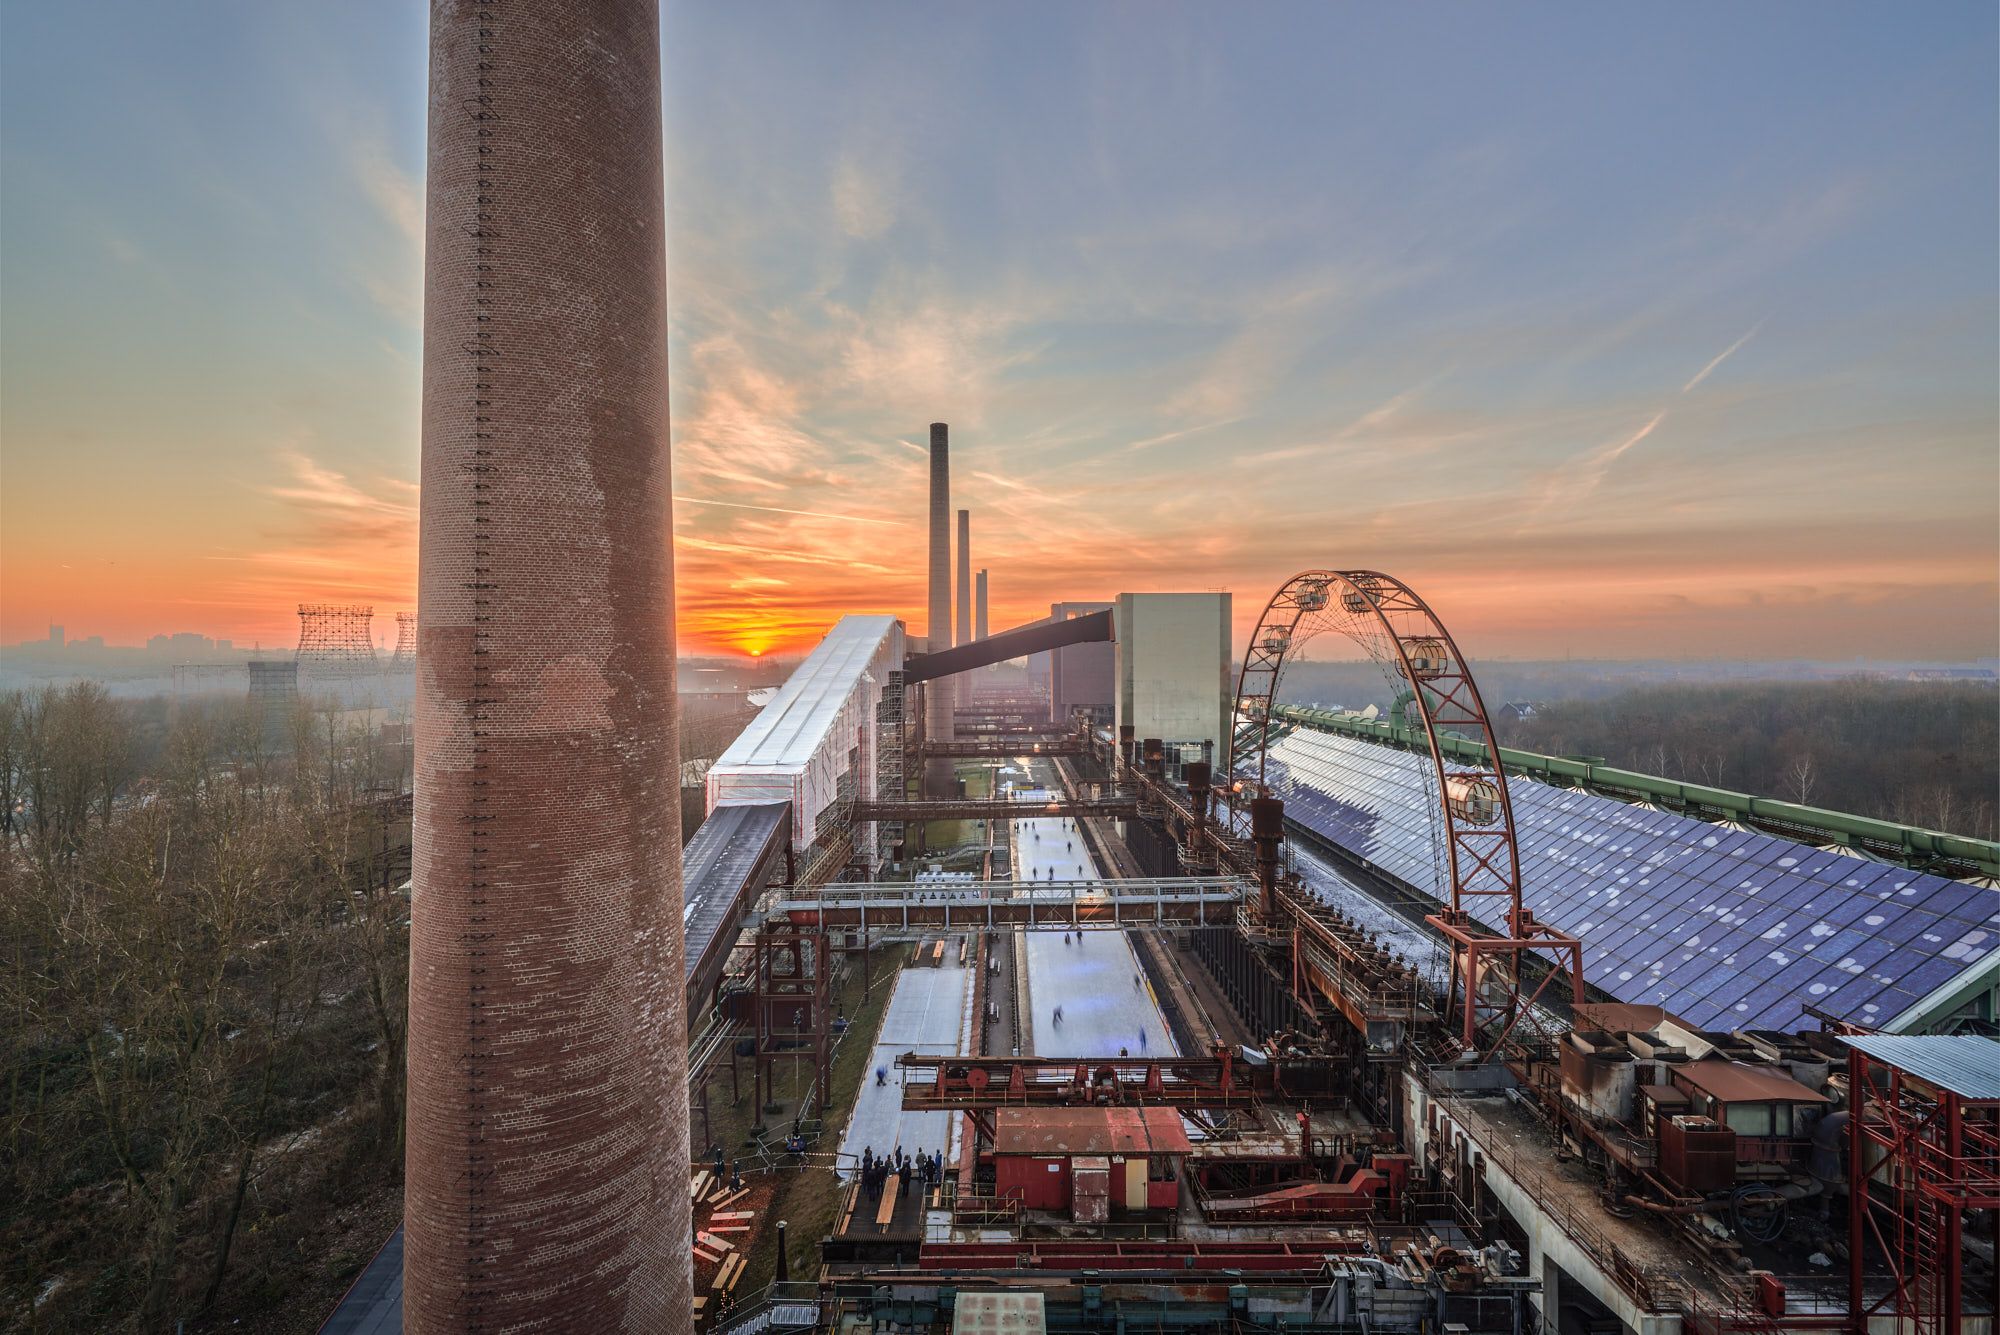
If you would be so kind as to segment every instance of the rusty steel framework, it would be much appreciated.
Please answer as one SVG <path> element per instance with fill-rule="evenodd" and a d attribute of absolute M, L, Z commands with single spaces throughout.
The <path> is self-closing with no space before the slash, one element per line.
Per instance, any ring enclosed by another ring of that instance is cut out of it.
<path fill-rule="evenodd" d="M 294 658 L 304 664 L 334 668 L 368 665 L 375 661 L 375 651 L 371 632 L 373 608 L 367 605 L 301 604 L 298 608 L 302 631 Z"/>
<path fill-rule="evenodd" d="M 1892 1304 L 1898 1329 L 1912 1335 L 1945 1335 L 1965 1328 L 1965 1219 L 1969 1212 L 2000 1210 L 2000 1100 L 1971 1098 L 1914 1075 L 1857 1047 L 1850 1050 L 1848 1074 L 1852 1113 L 1848 1124 L 1850 1309 L 1857 1331 L 1863 1331 Z M 1862 1286 L 1864 1257 L 1886 1261 L 1892 1283 L 1875 1303 L 1865 1301 Z"/>
<path fill-rule="evenodd" d="M 397 636 L 391 662 L 397 665 L 414 665 L 418 650 L 418 614 L 412 610 L 395 613 Z"/>
<path fill-rule="evenodd" d="M 757 1108 L 760 1114 L 777 1110 L 774 1062 L 780 1055 L 809 1061 L 814 1074 L 814 1100 L 819 1111 L 831 1106 L 831 956 L 825 931 L 816 925 L 798 925 L 775 919 L 760 928 L 753 939 L 750 1000 L 755 1045 L 754 1072 Z"/>
<path fill-rule="evenodd" d="M 1505 775 L 1497 765 L 1480 769 L 1448 766 L 1439 739 L 1447 729 L 1470 731 L 1494 757 L 1500 753 L 1470 667 L 1449 631 L 1428 604 L 1402 581 L 1380 572 L 1311 570 L 1292 577 L 1275 593 L 1259 618 L 1240 671 L 1230 738 L 1229 782 L 1232 810 L 1237 795 L 1267 796 L 1266 763 L 1273 728 L 1272 713 L 1284 667 L 1304 644 L 1322 633 L 1338 633 L 1361 647 L 1373 660 L 1400 675 L 1427 738 L 1435 772 L 1449 900 L 1445 909 L 1425 919 L 1451 943 L 1452 967 L 1446 990 L 1447 1017 L 1457 1020 L 1462 1047 L 1491 1058 L 1525 1021 L 1533 1028 L 1536 1004 L 1557 976 L 1568 977 L 1572 1003 L 1584 1000 L 1581 942 L 1537 919 L 1523 903 L 1516 831 Z M 1522 956 L 1542 951 L 1557 961 L 1530 993 L 1523 995 Z M 1505 926 L 1494 936 L 1475 920 L 1474 909 Z"/>
<path fill-rule="evenodd" d="M 1227 1045 L 1217 1044 L 1207 1055 L 1164 1058 L 1059 1058 L 904 1054 L 896 1057 L 897 1068 L 905 1073 L 901 1106 L 906 1110 L 984 1110 L 1003 1107 L 1162 1106 L 1195 1109 L 1243 1107 L 1284 1096 L 1279 1064 L 1245 1062 Z"/>

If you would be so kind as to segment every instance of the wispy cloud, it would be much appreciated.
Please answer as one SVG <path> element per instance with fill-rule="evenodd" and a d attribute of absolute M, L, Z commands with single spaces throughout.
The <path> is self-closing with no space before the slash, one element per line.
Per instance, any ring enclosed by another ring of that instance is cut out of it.
<path fill-rule="evenodd" d="M 1141 451 L 1201 433 L 1237 424 L 1245 419 L 1241 415 L 1216 421 L 1203 423 L 1157 435 L 1130 443 L 1124 447 L 1129 452 Z"/>
<path fill-rule="evenodd" d="M 1763 326 L 1764 321 L 1760 321 L 1700 369 L 1682 388 L 1681 393 L 1685 394 L 1691 391 L 1705 380 L 1720 366 L 1751 340 Z"/>
<path fill-rule="evenodd" d="M 844 233 L 856 239 L 871 240 L 884 234 L 895 223 L 899 206 L 899 175 L 894 158 L 886 153 L 864 157 L 848 152 L 836 164 L 831 184 L 831 200 L 835 218 Z"/>
<path fill-rule="evenodd" d="M 803 509 L 766 506 L 724 501 L 677 494 L 673 497 L 676 502 L 766 513 L 818 518 L 856 523 L 896 526 L 897 521 L 864 516 Z"/>

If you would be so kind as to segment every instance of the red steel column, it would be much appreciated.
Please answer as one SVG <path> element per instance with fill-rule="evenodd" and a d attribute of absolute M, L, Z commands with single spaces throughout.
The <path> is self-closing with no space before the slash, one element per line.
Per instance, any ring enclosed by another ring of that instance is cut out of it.
<path fill-rule="evenodd" d="M 433 0 L 431 16 L 414 883 L 410 1025 L 404 1324 L 411 1333 L 540 1329 L 689 1332 L 692 1322 L 668 426 L 661 94 L 657 0 Z"/>

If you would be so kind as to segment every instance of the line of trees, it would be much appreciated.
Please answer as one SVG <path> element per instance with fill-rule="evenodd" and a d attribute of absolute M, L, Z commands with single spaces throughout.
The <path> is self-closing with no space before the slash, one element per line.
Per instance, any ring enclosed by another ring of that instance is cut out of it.
<path fill-rule="evenodd" d="M 1613 766 L 1985 839 L 2000 837 L 1995 800 L 2000 791 L 2000 692 L 1981 684 L 1911 683 L 1856 679 L 1821 683 L 1760 683 L 1641 687 L 1601 698 L 1544 701 L 1532 716 L 1500 724 L 1502 744 L 1555 755 L 1600 755 Z"/>
<path fill-rule="evenodd" d="M 258 1302 L 257 1294 L 232 1294 L 254 1223 L 298 1230 L 285 1215 L 310 1198 L 329 1205 L 400 1175 L 407 965 L 408 748 L 384 741 L 370 718 L 327 706 L 269 719 L 245 701 L 186 708 L 163 724 L 91 683 L 0 696 L 0 1001 L 8 1017 L 0 1044 L 0 1217 L 7 1316 L 33 1329 L 170 1329 L 175 1319 Z M 249 1269 L 267 1301 L 291 1286 L 275 1239 Z"/>

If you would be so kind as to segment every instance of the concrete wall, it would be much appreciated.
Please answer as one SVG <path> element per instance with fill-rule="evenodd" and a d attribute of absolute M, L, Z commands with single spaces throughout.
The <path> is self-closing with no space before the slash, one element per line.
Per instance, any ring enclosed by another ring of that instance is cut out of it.
<path fill-rule="evenodd" d="M 1468 1138 L 1484 1157 L 1483 1187 L 1528 1234 L 1527 1274 L 1543 1281 L 1541 1301 L 1545 1317 L 1552 1319 L 1561 1300 L 1562 1273 L 1583 1286 L 1636 1335 L 1679 1335 L 1684 1326 L 1678 1314 L 1642 1311 L 1626 1292 L 1564 1229 L 1477 1139 L 1448 1112 L 1442 1112 L 1441 1126 L 1448 1143 L 1458 1137 Z M 1415 1077 L 1404 1076 L 1408 1114 L 1406 1133 L 1410 1151 L 1420 1165 L 1424 1162 L 1431 1129 L 1432 1099 Z M 1444 1147 L 1448 1158 L 1452 1154 L 1449 1143 Z"/>
<path fill-rule="evenodd" d="M 1170 743 L 1211 742 L 1216 757 L 1226 755 L 1232 688 L 1230 677 L 1232 596 L 1227 593 L 1127 593 L 1116 598 L 1116 725 L 1132 724 L 1139 738 L 1157 737 Z"/>
<path fill-rule="evenodd" d="M 1065 646 L 1048 654 L 1047 679 L 1053 719 L 1060 724 L 1067 724 L 1073 707 L 1086 707 L 1104 711 L 1107 716 L 1115 711 L 1117 688 L 1116 645 L 1111 643 L 1090 643 Z M 1052 604 L 1051 617 L 1062 619 L 1113 609 L 1114 604 L 1106 602 L 1068 602 Z"/>

